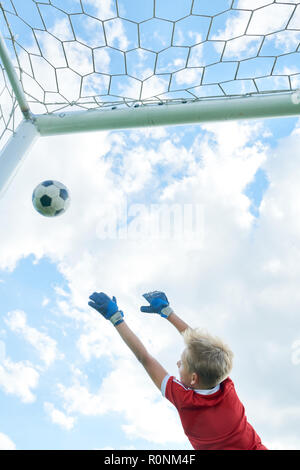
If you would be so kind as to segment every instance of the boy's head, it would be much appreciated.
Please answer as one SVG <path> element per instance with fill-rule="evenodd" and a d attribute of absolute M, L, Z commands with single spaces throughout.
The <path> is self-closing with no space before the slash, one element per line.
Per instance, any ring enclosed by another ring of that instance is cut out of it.
<path fill-rule="evenodd" d="M 181 360 L 177 363 L 179 368 L 180 378 L 181 382 L 187 386 L 196 389 L 209 389 L 214 387 L 225 379 L 229 374 L 232 368 L 233 352 L 218 338 L 210 335 L 202 330 L 188 328 L 182 334 L 186 347 L 182 353 Z"/>

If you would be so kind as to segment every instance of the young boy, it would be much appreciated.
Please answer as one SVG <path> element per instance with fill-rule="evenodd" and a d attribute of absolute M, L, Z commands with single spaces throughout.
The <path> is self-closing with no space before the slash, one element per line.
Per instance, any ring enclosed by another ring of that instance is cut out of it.
<path fill-rule="evenodd" d="M 89 305 L 94 308 L 113 324 L 122 338 L 141 363 L 155 384 L 166 398 L 175 406 L 178 411 L 184 431 L 194 449 L 199 450 L 267 450 L 260 438 L 247 420 L 244 408 L 237 395 L 232 381 L 228 376 L 232 368 L 233 353 L 222 341 L 196 329 L 191 328 L 175 314 L 169 303 L 165 293 L 158 291 L 142 294 L 151 306 L 141 306 L 141 311 L 147 313 L 156 313 L 167 319 L 183 336 L 186 346 L 177 364 L 179 369 L 180 381 L 169 375 L 157 360 L 150 355 L 136 335 L 132 331 L 125 322 L 123 312 L 119 310 L 115 296 L 111 299 L 104 293 L 93 293 L 90 297 Z"/>

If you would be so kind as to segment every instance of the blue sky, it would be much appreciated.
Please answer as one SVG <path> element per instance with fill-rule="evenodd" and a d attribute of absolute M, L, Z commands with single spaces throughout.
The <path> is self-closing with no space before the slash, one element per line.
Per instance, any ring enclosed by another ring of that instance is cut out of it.
<path fill-rule="evenodd" d="M 298 401 L 299 377 L 299 227 L 300 123 L 297 118 L 223 122 L 187 126 L 148 128 L 40 138 L 32 148 L 20 170 L 0 202 L 2 225 L 0 236 L 0 404 L 1 408 L 0 449 L 190 449 L 175 409 L 164 399 L 109 323 L 88 307 L 88 296 L 96 290 L 115 295 L 129 325 L 170 374 L 177 375 L 176 363 L 183 348 L 182 340 L 164 319 L 142 315 L 143 293 L 156 288 L 165 291 L 175 311 L 190 325 L 203 327 L 227 341 L 235 353 L 233 379 L 250 421 L 268 447 L 275 449 L 299 449 L 298 425 L 300 410 Z M 86 13 L 103 18 L 104 24 L 89 17 L 89 23 L 84 23 L 79 1 L 65 1 L 40 2 L 3 1 L 18 42 L 17 48 L 24 73 L 22 78 L 33 112 L 46 112 L 42 100 L 42 87 L 49 110 L 78 109 L 72 102 L 89 107 L 91 100 L 84 92 L 99 90 L 104 103 L 140 101 L 142 89 L 145 99 L 189 98 L 252 90 L 254 67 L 259 77 L 266 63 L 244 62 L 248 76 L 235 83 L 232 78 L 238 62 L 247 52 L 255 58 L 262 43 L 261 21 L 268 16 L 270 34 L 263 43 L 267 55 L 286 52 L 290 58 L 299 42 L 299 33 L 285 30 L 287 17 L 294 13 L 294 24 L 299 16 L 296 1 L 267 6 L 263 0 L 235 1 L 232 6 L 244 9 L 240 16 L 236 10 L 226 11 L 233 2 L 217 1 L 205 12 L 196 0 L 192 19 L 178 21 L 190 12 L 191 1 L 171 2 L 156 1 L 156 20 L 146 20 L 153 15 L 153 1 L 142 2 L 118 1 L 119 15 L 132 21 L 118 21 L 115 2 L 82 1 Z M 42 217 L 32 207 L 31 194 L 38 182 L 53 178 L 68 186 L 72 201 L 67 213 L 53 220 Z M 199 233 L 180 232 L 183 212 L 187 206 L 200 209 Z M 167 230 L 155 238 L 153 230 L 162 209 L 173 212 L 176 236 Z M 153 50 L 135 50 L 137 22 L 141 22 L 139 37 L 146 47 L 152 30 Z M 201 42 L 207 36 L 207 16 L 216 14 L 210 34 L 223 47 Z M 285 65 L 294 85 L 299 79 L 297 60 Z M 132 77 L 114 76 L 108 97 L 108 74 L 122 73 L 125 63 Z M 127 228 L 127 237 L 102 236 L 117 227 Z M 235 40 L 249 26 L 251 42 L 243 45 Z M 218 73 L 213 65 L 223 51 L 228 62 Z M 166 16 L 174 23 L 175 48 L 166 49 L 173 25 Z M 189 71 L 181 74 L 188 49 L 190 54 Z M 221 88 L 215 85 L 216 75 L 226 79 Z M 65 71 L 66 57 L 75 74 Z M 46 27 L 45 31 L 35 3 L 39 5 Z M 71 22 L 80 46 L 72 40 Z M 249 24 L 249 12 L 256 7 L 253 21 Z M 279 7 L 281 21 L 271 15 Z M 25 18 L 30 27 L 20 21 L 16 12 Z M 153 66 L 161 77 L 153 79 Z M 286 86 L 286 80 L 280 80 L 277 86 Z"/>

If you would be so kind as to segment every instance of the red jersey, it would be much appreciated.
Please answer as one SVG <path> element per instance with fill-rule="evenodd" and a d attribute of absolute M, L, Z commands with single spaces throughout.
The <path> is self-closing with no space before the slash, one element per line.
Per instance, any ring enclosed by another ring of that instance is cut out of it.
<path fill-rule="evenodd" d="M 228 378 L 223 381 L 216 392 L 206 395 L 185 386 L 173 376 L 167 375 L 164 379 L 161 386 L 161 392 L 176 408 L 180 417 L 184 431 L 188 438 L 194 449 L 199 450 L 268 450 L 261 442 L 261 439 L 247 420 L 244 408 L 238 397 L 232 380 Z"/>

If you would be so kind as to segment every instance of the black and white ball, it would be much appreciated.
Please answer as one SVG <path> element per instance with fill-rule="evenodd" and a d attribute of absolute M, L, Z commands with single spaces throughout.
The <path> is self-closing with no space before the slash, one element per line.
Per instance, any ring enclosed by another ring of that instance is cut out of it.
<path fill-rule="evenodd" d="M 32 196 L 32 200 L 34 208 L 41 214 L 47 217 L 54 217 L 60 215 L 65 212 L 68 207 L 70 203 L 70 197 L 68 189 L 61 183 L 57 181 L 52 180 L 48 180 L 39 184 L 34 190 Z"/>

